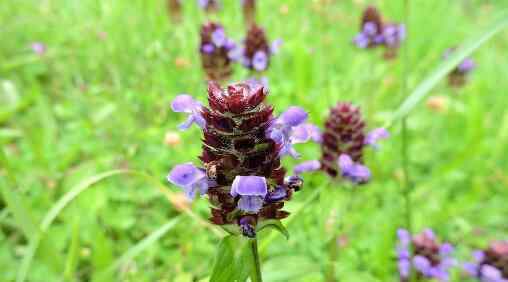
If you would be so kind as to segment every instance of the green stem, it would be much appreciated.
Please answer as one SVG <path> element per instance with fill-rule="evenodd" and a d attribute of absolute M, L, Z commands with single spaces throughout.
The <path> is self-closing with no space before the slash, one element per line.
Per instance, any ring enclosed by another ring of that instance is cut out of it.
<path fill-rule="evenodd" d="M 251 277 L 251 282 L 262 282 L 261 264 L 258 251 L 257 239 L 255 237 L 254 239 L 250 239 L 250 240 L 249 244 L 252 252 L 253 262 L 254 263 L 252 272 Z"/>

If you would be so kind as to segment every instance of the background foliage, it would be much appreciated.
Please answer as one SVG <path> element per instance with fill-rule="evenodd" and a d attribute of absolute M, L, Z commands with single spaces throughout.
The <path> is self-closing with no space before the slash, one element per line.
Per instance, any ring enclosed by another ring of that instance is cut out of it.
<path fill-rule="evenodd" d="M 181 143 L 172 147 L 164 143 L 165 132 L 174 130 L 183 117 L 169 111 L 169 101 L 180 92 L 191 93 L 205 102 L 205 86 L 197 52 L 199 25 L 207 19 L 191 0 L 185 2 L 183 24 L 174 27 L 168 19 L 164 1 L 109 1 L 20 0 L 0 2 L 0 142 L 8 157 L 1 162 L 0 187 L 0 281 L 14 281 L 24 271 L 28 281 L 195 281 L 208 278 L 220 233 L 196 218 L 206 219 L 209 213 L 206 199 L 192 203 L 193 216 L 186 212 L 186 204 L 176 188 L 165 185 L 165 175 L 173 165 L 190 159 L 197 163 L 200 150 L 197 128 L 181 133 Z M 490 239 L 507 239 L 508 189 L 508 114 L 506 110 L 508 33 L 504 31 L 473 55 L 479 66 L 464 89 L 454 90 L 441 83 L 430 95 L 442 97 L 443 106 L 438 109 L 421 105 L 410 117 L 408 125 L 411 142 L 409 153 L 413 191 L 412 198 L 414 230 L 433 227 L 445 239 L 457 244 L 460 258 L 468 258 L 471 249 L 483 246 Z M 396 266 L 394 254 L 395 230 L 404 223 L 399 128 L 392 127 L 393 138 L 383 144 L 382 149 L 366 158 L 376 176 L 372 183 L 354 191 L 339 183 L 331 183 L 323 175 L 308 175 L 304 190 L 296 194 L 288 209 L 303 211 L 286 222 L 291 239 L 261 232 L 263 270 L 266 281 L 322 281 L 332 266 L 342 281 L 396 281 Z M 403 66 L 402 58 L 385 63 L 380 52 L 368 52 L 354 48 L 350 41 L 358 30 L 360 13 L 367 3 L 376 3 L 387 17 L 399 21 L 403 18 L 403 1 L 340 1 L 339 0 L 260 1 L 258 19 L 272 39 L 282 38 L 285 44 L 268 71 L 271 93 L 269 100 L 280 110 L 295 104 L 307 108 L 314 123 L 321 124 L 328 114 L 328 108 L 339 100 L 350 100 L 362 106 L 372 128 L 384 124 L 404 99 L 401 90 Z M 508 3 L 501 0 L 413 0 L 410 5 L 408 59 L 409 88 L 413 89 L 440 61 L 444 49 L 458 44 L 484 28 Z M 224 23 L 227 33 L 237 40 L 243 37 L 244 29 L 238 1 L 226 0 L 224 8 L 216 17 Z M 81 187 L 86 190 L 66 206 L 43 234 L 39 232 L 44 216 L 64 194 Z M 303 159 L 315 159 L 319 153 L 318 145 L 299 145 Z M 44 42 L 49 49 L 42 58 L 31 51 L 30 44 L 36 41 Z M 90 187 L 97 174 L 111 170 L 113 175 Z M 320 197 L 312 202 L 304 201 L 319 187 L 325 188 Z M 248 74 L 238 66 L 234 80 L 244 79 Z M 25 271 L 21 264 L 32 252 L 35 256 Z M 297 161 L 285 160 L 287 167 L 292 167 Z M 35 250 L 28 242 L 40 241 Z M 263 244 L 265 238 L 272 238 L 271 245 Z M 465 281 L 456 272 L 455 281 Z M 330 255 L 338 257 L 330 264 Z"/>

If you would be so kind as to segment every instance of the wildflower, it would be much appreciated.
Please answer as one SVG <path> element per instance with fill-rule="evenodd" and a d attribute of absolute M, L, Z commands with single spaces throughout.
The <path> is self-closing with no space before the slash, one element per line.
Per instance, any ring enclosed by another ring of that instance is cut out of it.
<path fill-rule="evenodd" d="M 482 282 L 508 282 L 508 241 L 498 241 L 493 243 L 485 250 L 474 251 L 473 255 L 474 262 L 465 263 L 464 268 L 471 277 L 475 277 Z"/>
<path fill-rule="evenodd" d="M 408 282 L 412 268 L 416 272 L 417 277 L 428 278 L 432 278 L 438 281 L 448 281 L 450 268 L 454 266 L 455 262 L 451 256 L 454 249 L 452 245 L 448 243 L 439 243 L 432 230 L 428 229 L 417 235 L 413 236 L 406 229 L 399 229 L 397 232 L 398 240 L 397 249 L 398 267 L 401 282 Z M 410 249 L 414 250 L 412 255 Z"/>
<path fill-rule="evenodd" d="M 289 200 L 294 192 L 299 190 L 303 184 L 303 180 L 297 176 L 284 177 L 286 173 L 281 164 L 281 151 L 288 146 L 287 143 L 295 127 L 305 124 L 307 115 L 301 108 L 292 107 L 275 119 L 272 113 L 274 109 L 264 101 L 268 93 L 266 88 L 261 84 L 243 83 L 233 84 L 223 89 L 215 82 L 208 82 L 208 99 L 209 107 L 202 106 L 192 98 L 179 96 L 172 102 L 172 108 L 180 112 L 188 113 L 192 121 L 204 119 L 203 123 L 196 122 L 203 129 L 203 152 L 200 158 L 204 168 L 197 168 L 190 164 L 177 165 L 170 172 L 168 180 L 181 188 L 191 198 L 198 194 L 207 195 L 212 206 L 210 219 L 213 223 L 223 226 L 226 230 L 250 237 L 256 236 L 257 226 L 265 220 L 281 220 L 290 214 L 282 210 L 285 201 Z"/>
<path fill-rule="evenodd" d="M 220 4 L 218 0 L 198 0 L 198 3 L 199 7 L 200 7 L 207 12 L 214 12 L 220 9 Z"/>
<path fill-rule="evenodd" d="M 265 31 L 260 27 L 255 24 L 252 24 L 248 31 L 246 39 L 244 41 L 244 46 L 240 54 L 240 59 L 244 66 L 249 69 L 254 71 L 261 72 L 265 71 L 269 67 L 270 61 L 271 56 L 277 53 L 279 49 L 282 42 L 281 40 L 276 40 L 270 45 L 266 37 Z"/>
<path fill-rule="evenodd" d="M 470 58 L 465 58 L 459 65 L 448 74 L 448 85 L 455 87 L 460 87 L 464 86 L 467 81 L 467 77 L 476 67 L 475 62 Z M 443 55 L 444 60 L 448 59 L 451 55 L 457 48 L 448 48 Z"/>
<path fill-rule="evenodd" d="M 362 17 L 361 23 L 360 32 L 353 40 L 356 46 L 360 48 L 370 48 L 378 46 L 383 43 L 383 24 L 381 16 L 377 8 L 373 6 L 368 6 L 364 11 Z"/>
<path fill-rule="evenodd" d="M 188 119 L 183 123 L 179 125 L 179 130 L 184 130 L 190 127 L 195 122 L 199 127 L 204 128 L 205 126 L 205 121 L 203 117 L 201 112 L 202 108 L 201 104 L 193 99 L 190 95 L 183 94 L 176 97 L 171 104 L 171 107 L 174 112 L 183 112 L 189 114 Z"/>
<path fill-rule="evenodd" d="M 167 6 L 168 14 L 170 15 L 170 19 L 174 22 L 176 23 L 181 21 L 182 13 L 182 5 L 181 0 L 167 0 Z"/>
<path fill-rule="evenodd" d="M 256 2 L 256 1 L 257 0 L 241 0 L 242 10 L 243 10 L 244 20 L 246 25 L 249 26 L 255 23 Z"/>
<path fill-rule="evenodd" d="M 46 45 L 40 42 L 35 42 L 31 44 L 31 48 L 34 53 L 40 56 L 44 55 L 45 54 L 47 49 Z"/>
<path fill-rule="evenodd" d="M 320 161 L 310 161 L 304 162 L 295 167 L 295 173 L 298 174 L 311 171 L 322 170 L 332 177 L 340 176 L 350 181 L 355 184 L 363 184 L 369 181 L 371 175 L 369 170 L 362 162 L 364 148 L 370 146 L 374 148 L 378 147 L 377 143 L 381 140 L 389 137 L 387 130 L 383 128 L 378 128 L 373 130 L 369 133 L 365 135 L 365 123 L 361 115 L 359 108 L 347 103 L 339 102 L 336 106 L 331 109 L 329 117 L 325 124 L 325 130 L 323 134 L 318 133 L 317 129 L 310 129 L 308 134 L 313 135 L 312 140 L 321 144 L 322 150 L 322 156 Z"/>
<path fill-rule="evenodd" d="M 229 78 L 232 72 L 232 63 L 233 59 L 232 55 L 235 51 L 236 45 L 233 41 L 226 36 L 224 28 L 219 23 L 210 22 L 203 25 L 201 29 L 201 39 L 200 50 L 203 69 L 204 69 L 209 80 L 223 81 Z"/>
<path fill-rule="evenodd" d="M 362 14 L 360 32 L 354 37 L 353 42 L 357 47 L 362 49 L 371 48 L 382 46 L 386 48 L 384 57 L 387 59 L 392 59 L 396 56 L 401 43 L 405 38 L 406 34 L 405 25 L 394 23 L 385 23 L 378 9 L 373 6 L 368 6 Z"/>

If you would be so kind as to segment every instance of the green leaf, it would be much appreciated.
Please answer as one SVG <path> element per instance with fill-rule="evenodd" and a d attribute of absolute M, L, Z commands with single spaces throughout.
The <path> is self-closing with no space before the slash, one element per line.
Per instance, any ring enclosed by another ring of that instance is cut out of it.
<path fill-rule="evenodd" d="M 253 263 L 253 258 L 249 248 L 248 240 L 242 236 L 228 236 L 223 238 L 219 245 L 210 281 L 211 282 L 220 282 L 229 281 L 242 282 L 246 280 L 251 272 Z"/>
<path fill-rule="evenodd" d="M 80 237 L 80 220 L 77 216 L 73 225 L 72 230 L 72 234 L 71 241 L 66 261 L 64 275 L 64 281 L 72 281 L 73 279 L 75 270 L 79 259 Z"/>
<path fill-rule="evenodd" d="M 117 269 L 122 265 L 132 260 L 146 249 L 156 242 L 161 238 L 175 226 L 180 220 L 180 216 L 177 216 L 169 221 L 153 232 L 147 236 L 142 240 L 127 251 L 119 258 L 103 271 L 98 274 L 98 277 L 101 278 Z M 100 278 L 99 281 L 103 281 Z"/>
<path fill-rule="evenodd" d="M 283 225 L 280 220 L 274 219 L 270 219 L 272 220 L 267 220 L 262 222 L 258 225 L 256 229 L 257 231 L 258 232 L 266 228 L 269 228 L 274 229 L 279 232 L 286 237 L 287 240 L 289 240 L 290 235 L 286 228 Z"/>
<path fill-rule="evenodd" d="M 426 96 L 442 79 L 468 56 L 480 47 L 495 35 L 504 29 L 508 24 L 508 17 L 504 12 L 502 18 L 497 20 L 488 28 L 479 35 L 466 42 L 447 60 L 441 63 L 426 79 L 421 82 L 403 102 L 393 115 L 391 119 L 385 127 L 392 125 L 398 120 L 408 115 Z"/>

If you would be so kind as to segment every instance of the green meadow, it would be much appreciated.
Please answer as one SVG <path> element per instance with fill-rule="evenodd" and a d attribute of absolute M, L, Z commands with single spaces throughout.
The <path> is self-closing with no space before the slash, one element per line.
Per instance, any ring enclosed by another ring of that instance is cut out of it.
<path fill-rule="evenodd" d="M 198 166 L 201 149 L 201 132 L 196 125 L 183 132 L 176 128 L 186 117 L 169 109 L 173 97 L 186 92 L 206 104 L 206 85 L 198 50 L 200 25 L 209 19 L 221 21 L 229 37 L 239 41 L 246 35 L 239 1 L 225 0 L 220 12 L 209 15 L 201 11 L 194 0 L 185 0 L 181 24 L 170 21 L 164 0 L 81 0 L 0 0 L 0 235 L 0 282 L 108 281 L 167 282 L 209 281 L 219 241 L 227 233 L 208 222 L 210 211 L 206 197 L 188 203 L 181 189 L 166 182 L 166 174 L 177 164 L 191 161 Z M 268 99 L 277 115 L 292 104 L 305 108 L 311 122 L 322 128 L 332 106 L 343 100 L 360 106 L 369 130 L 387 125 L 392 137 L 381 142 L 378 150 L 367 149 L 365 159 L 374 176 L 367 185 L 353 186 L 318 173 L 304 174 L 305 184 L 285 207 L 293 214 L 282 222 L 290 234 L 289 239 L 270 229 L 258 234 L 264 281 L 319 281 L 364 282 L 399 281 L 396 254 L 396 230 L 410 223 L 414 233 L 431 227 L 441 240 L 455 244 L 455 258 L 468 262 L 474 249 L 484 248 L 491 240 L 508 240 L 508 28 L 499 31 L 470 55 L 477 65 L 463 88 L 450 88 L 444 76 L 407 113 L 404 120 L 392 118 L 409 95 L 443 63 L 442 54 L 447 48 L 469 44 L 489 32 L 497 19 L 507 15 L 508 0 L 377 0 L 259 0 L 257 22 L 266 29 L 269 40 L 282 39 L 284 43 L 266 73 L 270 92 Z M 408 35 L 397 58 L 386 62 L 380 49 L 365 50 L 354 47 L 352 40 L 359 30 L 361 13 L 368 4 L 376 4 L 386 18 L 396 22 L 406 22 Z M 303 160 L 319 159 L 320 144 L 308 143 L 296 146 L 302 159 L 284 158 L 283 163 L 288 170 Z M 231 82 L 249 78 L 249 72 L 236 64 Z M 459 267 L 452 272 L 452 281 L 476 281 L 466 278 Z M 30 46 L 35 42 L 46 44 L 45 54 L 37 55 Z"/>

